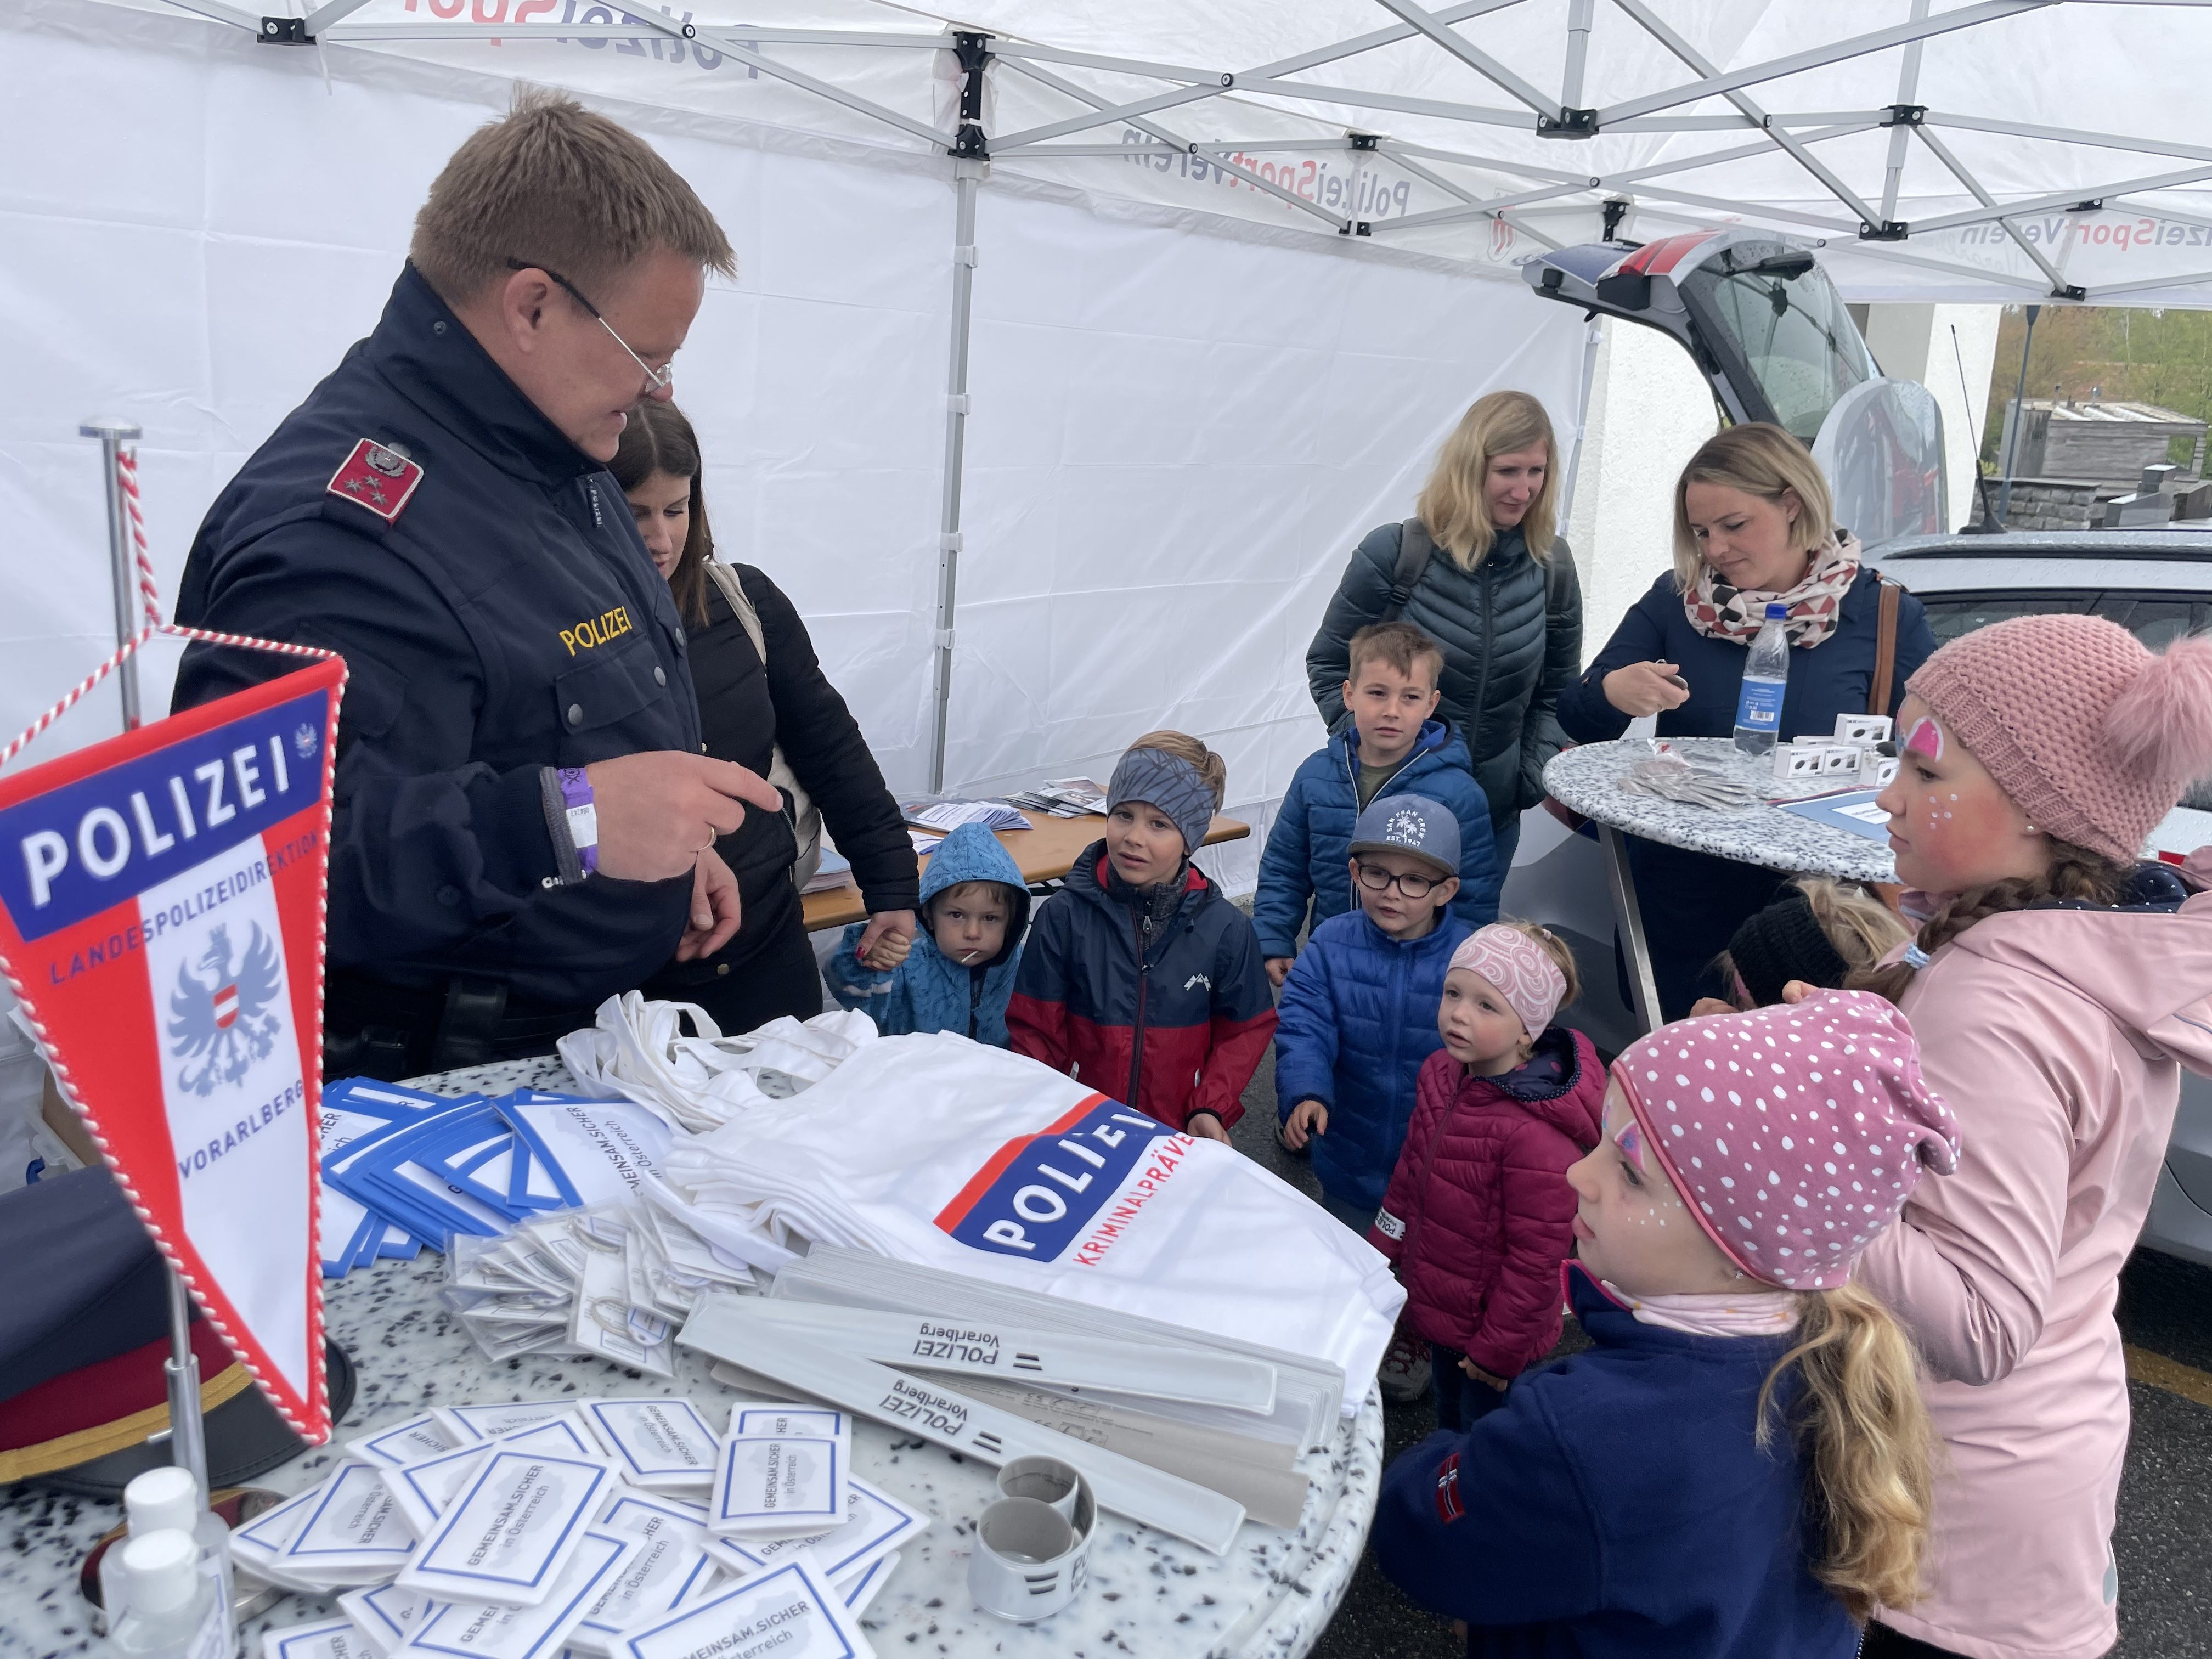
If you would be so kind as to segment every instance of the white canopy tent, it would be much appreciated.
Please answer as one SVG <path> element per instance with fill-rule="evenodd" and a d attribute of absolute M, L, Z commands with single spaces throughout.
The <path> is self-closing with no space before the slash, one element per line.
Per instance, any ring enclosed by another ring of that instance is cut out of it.
<path fill-rule="evenodd" d="M 955 15 L 859 0 L 629 12 L 588 0 L 337 0 L 271 18 L 224 0 L 0 0 L 0 127 L 22 165 L 0 189 L 0 494 L 12 531 L 0 725 L 19 725 L 94 659 L 108 613 L 98 481 L 79 418 L 116 414 L 139 422 L 149 521 L 169 591 L 196 520 L 225 477 L 374 319 L 428 179 L 521 79 L 571 88 L 646 133 L 701 190 L 740 246 L 738 282 L 714 289 L 679 367 L 678 396 L 708 441 L 709 501 L 724 556 L 762 564 L 793 593 L 896 785 L 990 786 L 1101 766 L 1138 731 L 1172 724 L 1205 735 L 1231 759 L 1232 806 L 1261 818 L 1320 732 L 1303 684 L 1302 651 L 1352 543 L 1373 524 L 1404 516 L 1439 438 L 1472 396 L 1510 383 L 1542 396 L 1565 434 L 1577 426 L 1589 353 L 1577 313 L 1532 297 L 1514 266 L 1534 248 L 1726 221 L 1768 225 L 1807 242 L 1851 299 L 2202 305 L 2212 295 L 2212 120 L 2192 85 L 2212 39 L 2203 4 L 1990 0 L 1934 11 L 1928 0 L 1821 6 L 1753 0 L 1476 0 L 1431 13 L 1407 0 L 1092 5 L 978 0 Z M 2081 108 L 2128 112 L 2139 136 L 2080 130 Z"/>

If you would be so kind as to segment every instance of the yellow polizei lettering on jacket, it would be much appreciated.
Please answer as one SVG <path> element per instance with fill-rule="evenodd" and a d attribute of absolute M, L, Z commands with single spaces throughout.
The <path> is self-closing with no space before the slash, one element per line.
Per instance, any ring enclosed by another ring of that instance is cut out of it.
<path fill-rule="evenodd" d="M 625 607 L 617 606 L 594 618 L 588 618 L 571 629 L 560 629 L 558 635 L 572 657 L 580 648 L 590 649 L 607 643 L 623 634 L 632 631 L 633 625 Z"/>

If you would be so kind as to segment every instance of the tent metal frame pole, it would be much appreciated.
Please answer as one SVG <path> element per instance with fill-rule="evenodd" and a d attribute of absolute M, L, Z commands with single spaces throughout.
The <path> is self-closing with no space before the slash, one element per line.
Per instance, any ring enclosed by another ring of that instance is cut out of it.
<path fill-rule="evenodd" d="M 2212 272 L 2199 271 L 2087 288 L 2084 292 L 2086 304 L 2095 304 L 2108 297 L 2166 288 L 2212 282 Z"/>
<path fill-rule="evenodd" d="M 1478 198 L 1469 191 L 1400 152 L 1386 141 L 1376 143 L 1376 153 L 1386 155 L 1397 167 L 1470 204 L 1478 204 Z M 1489 216 L 1510 226 L 1555 252 L 1564 246 L 1524 222 L 1510 216 L 1504 210 L 1493 210 Z"/>
<path fill-rule="evenodd" d="M 1571 182 L 1486 200 L 1466 209 L 1443 209 L 1387 222 L 1392 229 L 1449 222 L 1496 210 L 1589 191 L 1625 190 L 1648 179 L 1771 152 L 1771 144 L 1763 141 L 1652 164 L 1610 175 L 1584 174 Z M 1868 131 L 1879 125 L 1879 117 L 1870 114 L 1860 121 L 1808 134 L 1803 142 L 1808 143 Z M 1849 231 L 1853 227 L 1834 220 L 1801 216 L 1819 227 Z M 1773 214 L 1775 210 L 1731 204 L 1730 210 Z"/>
<path fill-rule="evenodd" d="M 1335 62 L 1412 38 L 1418 31 L 1413 26 L 1403 23 L 1339 41 L 1263 65 L 1247 72 L 1250 76 L 1271 78 Z M 1447 26 L 1518 4 L 1521 0 L 1473 0 L 1426 14 L 1434 23 Z"/>
<path fill-rule="evenodd" d="M 1892 126 L 1881 205 L 1882 222 L 1893 221 L 1912 127 L 1902 120 Z M 1907 46 L 1902 54 L 1896 105 L 1901 110 L 1914 106 L 1925 41 L 1917 40 Z M 1926 18 L 1929 0 L 1912 0 L 1908 19 L 1915 22 Z"/>
<path fill-rule="evenodd" d="M 1134 124 L 1134 118 L 1220 95 L 1232 77 L 1224 76 L 1217 84 L 1184 87 L 1128 103 L 1118 105 L 1094 105 L 1091 113 L 1007 134 L 994 142 L 994 152 L 1003 154 L 1067 134 L 1119 123 Z"/>
<path fill-rule="evenodd" d="M 1695 82 L 1632 100 L 1600 110 L 1598 120 L 1601 131 L 1639 115 L 1654 113 L 1743 88 L 2023 13 L 2047 9 L 2059 0 L 1984 0 L 1911 23 L 1898 25 L 1723 73 L 1713 73 Z"/>
<path fill-rule="evenodd" d="M 1923 126 L 1937 126 L 2100 148 L 2173 156 L 2181 159 L 2212 160 L 2212 148 L 2084 130 L 2052 127 L 1930 110 L 1923 118 Z"/>
<path fill-rule="evenodd" d="M 317 39 L 330 27 L 367 5 L 370 0 L 327 0 L 325 3 L 309 10 L 304 20 L 304 31 L 310 39 Z"/>
<path fill-rule="evenodd" d="M 1595 0 L 1570 0 L 1562 82 L 1561 104 L 1562 109 L 1581 107 L 1586 74 L 1588 49 L 1594 21 Z"/>
<path fill-rule="evenodd" d="M 963 157 L 954 160 L 956 218 L 945 436 L 935 630 L 933 637 L 933 714 L 929 789 L 934 794 L 944 790 L 950 700 L 953 668 L 958 562 L 963 543 L 961 526 L 974 272 L 976 262 L 975 225 L 978 186 L 988 170 L 987 161 Z"/>
<path fill-rule="evenodd" d="M 1560 118 L 1563 111 L 1542 92 L 1445 26 L 1426 10 L 1407 0 L 1375 0 L 1378 4 L 1418 30 L 1429 40 L 1534 112 L 1540 118 Z"/>
<path fill-rule="evenodd" d="M 1342 233 L 1355 222 L 1307 201 L 1255 172 L 1217 156 L 1210 155 L 1207 162 L 1303 211 L 1321 219 Z M 1108 100 L 1031 63 L 1009 58 L 1006 66 L 1068 97 L 1101 109 L 1108 108 Z M 1199 154 L 1203 148 L 1141 117 L 1127 117 L 1124 124 L 1182 153 Z M 1010 154 L 1006 146 L 994 143 L 994 154 Z"/>
<path fill-rule="evenodd" d="M 1556 523 L 1563 526 L 1570 520 L 1581 464 L 1584 455 L 1596 361 L 1603 338 L 1601 319 L 1592 317 L 1587 322 L 1578 404 L 1572 447 L 1565 472 Z"/>
<path fill-rule="evenodd" d="M 2136 193 L 2201 182 L 2212 178 L 2212 163 L 2160 174 L 2143 176 L 2104 185 L 2074 187 L 2065 191 L 1939 216 L 1914 223 L 1916 233 L 1929 233 L 2008 217 L 2071 208 L 2076 203 L 2093 200 L 2106 201 Z"/>
<path fill-rule="evenodd" d="M 1778 128 L 1766 126 L 1766 111 L 1742 91 L 1728 88 L 1720 94 L 1744 115 L 1759 123 L 1771 141 L 1826 188 L 1870 229 L 1881 230 L 1884 226 L 1873 210 L 1837 175 L 1809 154 L 1806 142 Z M 1638 0 L 1613 0 L 1615 4 L 1671 53 L 1693 70 L 1709 76 L 1717 75 L 1716 66 Z"/>
<path fill-rule="evenodd" d="M 1996 206 L 1993 198 L 1942 140 L 1924 127 L 1911 130 L 1901 126 L 1896 131 L 1917 131 L 1921 142 L 1969 192 L 1985 206 Z M 2045 275 L 2055 295 L 2067 288 L 2061 272 L 2010 219 L 2002 218 L 1996 222 L 2017 247 Z"/>

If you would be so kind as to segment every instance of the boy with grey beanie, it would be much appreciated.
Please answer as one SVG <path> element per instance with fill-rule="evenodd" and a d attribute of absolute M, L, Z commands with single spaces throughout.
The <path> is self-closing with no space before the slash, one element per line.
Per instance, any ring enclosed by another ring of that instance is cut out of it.
<path fill-rule="evenodd" d="M 1241 1097 L 1277 1024 L 1252 924 L 1191 861 L 1224 794 L 1225 763 L 1196 739 L 1176 732 L 1155 732 L 1136 740 L 1117 766 L 1108 787 L 1106 835 L 1079 856 L 1060 891 L 1039 907 L 1006 1014 L 1012 1047 L 1173 1127 L 1222 1142 L 1242 1114 Z"/>

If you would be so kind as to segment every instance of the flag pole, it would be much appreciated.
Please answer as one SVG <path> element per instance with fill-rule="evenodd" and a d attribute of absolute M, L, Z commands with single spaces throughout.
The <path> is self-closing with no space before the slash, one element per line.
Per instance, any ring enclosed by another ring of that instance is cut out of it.
<path fill-rule="evenodd" d="M 158 621 L 146 560 L 141 553 L 135 453 L 125 447 L 143 435 L 138 425 L 111 418 L 82 422 L 79 434 L 100 441 L 116 640 L 119 649 Z M 191 1345 L 191 1301 L 189 1291 L 173 1265 L 166 1269 L 172 1356 L 165 1364 L 169 1406 L 172 1462 L 194 1475 L 204 1507 L 210 1499 L 198 1362 Z M 143 723 L 136 654 L 124 658 L 117 669 L 124 730 L 135 730 Z"/>

